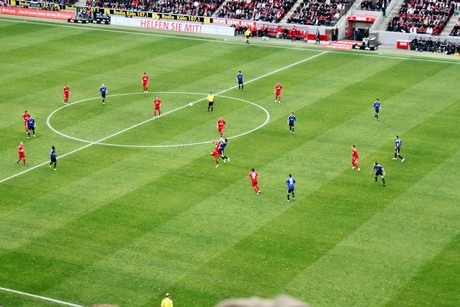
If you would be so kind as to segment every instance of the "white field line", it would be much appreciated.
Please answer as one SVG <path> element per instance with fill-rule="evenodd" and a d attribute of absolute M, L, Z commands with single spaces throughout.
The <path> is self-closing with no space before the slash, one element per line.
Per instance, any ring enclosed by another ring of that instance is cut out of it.
<path fill-rule="evenodd" d="M 149 145 L 116 144 L 112 143 L 99 142 L 98 145 L 110 146 L 113 147 L 136 148 L 165 148 L 182 147 L 207 144 L 213 141 L 199 141 L 199 142 L 175 144 Z M 264 122 L 257 127 L 242 133 L 228 137 L 228 139 L 234 139 L 246 135 L 255 131 L 261 128 L 267 124 L 270 118 L 270 115 L 267 109 L 257 104 L 243 99 L 221 95 L 218 97 L 234 100 L 240 101 L 257 107 L 262 110 L 266 114 L 266 118 Z M 66 138 L 86 143 L 93 143 L 93 141 L 83 139 L 67 135 L 55 129 L 49 122 L 54 114 L 59 110 L 67 108 L 66 106 L 63 106 L 54 111 L 48 116 L 47 120 L 47 124 L 50 129 L 56 133 Z M 205 96 L 207 95 L 202 93 L 184 92 L 153 92 L 156 94 L 185 94 Z M 112 95 L 110 97 L 133 95 L 143 94 L 144 93 L 135 92 L 131 93 L 116 94 Z M 99 99 L 98 97 L 96 98 L 91 98 L 78 101 L 68 104 L 71 105 L 91 100 Z M 163 113 L 162 118 L 166 115 L 184 107 L 185 106 L 172 110 Z M 193 104 L 205 99 L 201 98 L 194 102 L 189 102 Z M 152 118 L 148 120 L 153 120 L 160 119 L 158 118 Z"/>
<path fill-rule="evenodd" d="M 79 307 L 84 307 L 81 305 L 79 305 L 50 298 L 32 294 L 15 290 L 10 289 L 6 288 L 0 287 L 0 291 L 3 291 L 18 294 L 25 296 L 27 296 L 42 300 L 68 306 Z"/>
<path fill-rule="evenodd" d="M 152 120 L 152 118 L 122 130 L 118 132 L 103 138 L 99 140 L 88 144 L 69 152 L 62 155 L 58 158 L 62 158 L 104 141 L 105 140 L 122 133 L 144 124 Z M 24 292 L 19 291 L 11 289 L 0 287 L 0 291 L 4 291 L 32 297 L 64 305 L 78 307 L 83 307 L 83 306 L 53 299 Z M 251 83 L 276 73 L 308 61 L 325 54 L 329 51 L 325 51 L 321 53 L 294 63 L 273 71 L 248 81 L 245 83 Z M 0 183 L 2 183 L 26 173 L 44 165 L 50 163 L 47 161 L 25 170 L 16 174 L 0 180 Z M 234 86 L 224 90 L 215 94 L 217 95 L 222 94 L 236 88 L 238 86 Z M 171 113 L 179 110 L 189 106 L 187 105 L 180 107 L 168 112 Z M 196 103 L 205 99 L 206 98 L 202 98 L 191 103 Z M 49 127 L 49 119 L 53 113 L 48 116 L 47 121 Z M 266 121 L 267 122 L 269 118 L 269 113 Z M 257 129 L 261 127 L 255 128 Z M 57 110 L 53 111 L 56 112 Z"/>
<path fill-rule="evenodd" d="M 111 138 L 125 132 L 142 125 L 154 119 L 152 118 L 149 119 L 119 131 L 115 133 L 88 144 L 69 152 L 59 156 L 58 159 L 62 158 L 82 150 Z M 248 81 L 245 83 L 250 83 L 261 79 L 294 66 L 316 58 L 329 52 L 330 51 L 325 51 L 321 53 L 304 59 L 289 65 L 283 67 Z M 50 162 L 44 162 L 35 166 L 28 168 L 23 171 L 0 180 L 0 183 L 2 183 L 16 177 L 31 171 L 46 164 Z M 222 91 L 215 94 L 218 95 L 224 93 L 236 88 L 238 86 L 234 86 Z M 183 108 L 189 107 L 188 104 L 185 105 L 168 112 L 168 114 L 179 110 Z M 205 99 L 206 98 L 202 98 L 192 103 L 196 103 Z M 49 127 L 48 121 L 51 115 L 48 116 L 47 123 Z M 53 131 L 57 131 L 53 129 Z"/>

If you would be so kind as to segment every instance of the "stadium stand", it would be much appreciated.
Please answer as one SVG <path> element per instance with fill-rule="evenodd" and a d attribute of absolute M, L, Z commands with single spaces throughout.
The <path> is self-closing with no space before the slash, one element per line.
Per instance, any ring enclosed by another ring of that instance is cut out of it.
<path fill-rule="evenodd" d="M 189 15 L 210 17 L 217 9 L 223 2 L 223 0 L 174 0 L 176 1 L 166 0 L 167 1 L 160 0 L 152 5 L 151 11 L 161 13 L 176 14 Z"/>
<path fill-rule="evenodd" d="M 224 3 L 220 9 L 216 13 L 216 17 L 255 21 L 275 23 L 280 22 L 283 17 L 287 14 L 297 0 L 272 0 L 239 1 L 231 0 Z"/>
<path fill-rule="evenodd" d="M 449 19 L 454 14 L 454 9 L 459 0 L 405 0 L 398 13 L 388 24 L 387 31 L 411 33 L 412 34 L 422 34 L 439 35 L 446 25 Z"/>
<path fill-rule="evenodd" d="M 92 7 L 119 9 L 125 10 L 146 11 L 150 11 L 159 13 L 174 14 L 198 16 L 211 16 L 222 3 L 225 0 L 161 0 L 157 1 L 151 0 L 87 0 L 86 5 Z"/>
<path fill-rule="evenodd" d="M 288 19 L 287 23 L 308 25 L 321 26 L 334 26 L 343 14 L 347 12 L 353 2 L 348 0 L 334 0 L 330 1 L 324 0 L 303 0 L 300 4 Z"/>

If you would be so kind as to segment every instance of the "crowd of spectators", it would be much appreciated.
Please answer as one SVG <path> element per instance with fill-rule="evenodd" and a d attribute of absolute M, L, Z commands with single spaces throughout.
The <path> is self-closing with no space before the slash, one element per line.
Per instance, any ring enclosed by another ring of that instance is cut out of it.
<path fill-rule="evenodd" d="M 334 26 L 340 18 L 349 8 L 352 3 L 350 0 L 333 0 L 329 1 L 325 0 L 304 0 L 300 4 L 288 19 L 286 23 L 320 26 Z"/>
<path fill-rule="evenodd" d="M 59 11 L 62 7 L 63 6 L 71 6 L 75 4 L 78 0 L 46 0 L 32 1 L 33 0 L 29 1 L 29 5 L 26 7 L 39 8 L 43 10 L 48 10 Z M 0 6 L 6 6 L 8 2 L 9 1 L 4 1 L 0 0 Z"/>
<path fill-rule="evenodd" d="M 225 18 L 266 22 L 275 23 L 279 22 L 292 7 L 297 0 L 264 0 L 244 1 L 228 0 L 216 13 L 216 17 Z"/>
<path fill-rule="evenodd" d="M 416 34 L 424 34 L 439 35 L 442 31 L 450 18 L 454 12 L 455 5 L 459 0 L 405 0 L 398 13 L 388 24 L 387 31 L 402 32 Z"/>
<path fill-rule="evenodd" d="M 133 1 L 125 0 L 86 0 L 86 6 L 93 7 L 105 8 L 118 9 L 131 10 L 146 11 L 150 10 L 151 6 L 154 1 L 152 0 L 131 0 Z"/>
<path fill-rule="evenodd" d="M 151 11 L 160 13 L 175 14 L 187 15 L 200 16 L 210 17 L 217 9 L 223 2 L 225 0 L 165 0 L 161 0 L 153 4 Z"/>
<path fill-rule="evenodd" d="M 225 0 L 161 0 L 157 1 L 153 0 L 87 0 L 86 5 L 92 7 L 96 7 L 140 11 L 148 11 L 160 13 L 199 16 L 211 16 L 223 2 Z"/>

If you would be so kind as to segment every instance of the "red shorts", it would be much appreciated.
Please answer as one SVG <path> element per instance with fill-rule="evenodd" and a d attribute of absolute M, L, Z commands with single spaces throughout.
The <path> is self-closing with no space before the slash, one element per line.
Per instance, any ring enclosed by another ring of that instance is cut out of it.
<path fill-rule="evenodd" d="M 25 153 L 19 153 L 19 158 L 25 158 Z"/>
<path fill-rule="evenodd" d="M 223 132 L 224 128 L 222 127 L 223 128 L 218 128 L 218 132 L 221 133 Z"/>
<path fill-rule="evenodd" d="M 155 104 L 154 109 L 155 110 L 160 110 L 160 107 L 162 106 L 156 106 Z"/>
<path fill-rule="evenodd" d="M 258 182 L 256 181 L 252 181 L 252 185 L 253 187 L 257 186 Z"/>
<path fill-rule="evenodd" d="M 148 80 L 147 82 L 143 82 L 143 86 L 148 86 Z"/>
<path fill-rule="evenodd" d="M 277 91 L 275 95 L 277 96 L 281 96 L 281 92 L 279 92 Z"/>
<path fill-rule="evenodd" d="M 217 159 L 219 156 L 219 152 L 218 151 L 214 151 L 210 154 L 212 155 Z"/>

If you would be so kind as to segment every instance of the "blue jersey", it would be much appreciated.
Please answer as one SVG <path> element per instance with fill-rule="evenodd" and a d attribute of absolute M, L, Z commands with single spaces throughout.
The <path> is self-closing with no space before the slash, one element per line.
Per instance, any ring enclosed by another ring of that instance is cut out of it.
<path fill-rule="evenodd" d="M 30 127 L 34 127 L 35 125 L 35 120 L 33 118 L 29 118 L 27 121 L 27 126 Z"/>
<path fill-rule="evenodd" d="M 384 168 L 379 164 L 375 165 L 374 165 L 373 169 L 376 170 L 376 175 L 382 175 L 384 171 Z"/>
<path fill-rule="evenodd" d="M 99 90 L 101 94 L 101 95 L 105 96 L 105 95 L 107 91 L 107 90 L 106 86 L 101 86 L 99 89 Z"/>
<path fill-rule="evenodd" d="M 289 125 L 292 126 L 293 126 L 295 121 L 296 121 L 296 116 L 294 115 L 290 115 L 288 118 Z"/>
<path fill-rule="evenodd" d="M 402 144 L 402 140 L 399 138 L 398 137 L 395 141 L 396 147 L 396 149 L 400 150 Z"/>
<path fill-rule="evenodd" d="M 56 155 L 56 150 L 55 149 L 51 149 L 50 154 L 50 158 L 52 159 L 56 159 L 57 153 Z"/>
<path fill-rule="evenodd" d="M 243 83 L 243 75 L 242 73 L 238 73 L 236 77 L 238 83 Z"/>
<path fill-rule="evenodd" d="M 290 177 L 288 177 L 286 181 L 286 183 L 289 190 L 294 189 L 294 185 L 296 182 L 294 178 Z"/>
<path fill-rule="evenodd" d="M 224 150 L 227 145 L 227 143 L 225 142 L 220 142 L 219 148 L 220 150 Z"/>
<path fill-rule="evenodd" d="M 380 104 L 381 106 L 380 101 L 379 102 L 378 100 L 374 102 L 373 105 L 374 110 L 378 111 L 380 108 Z"/>

